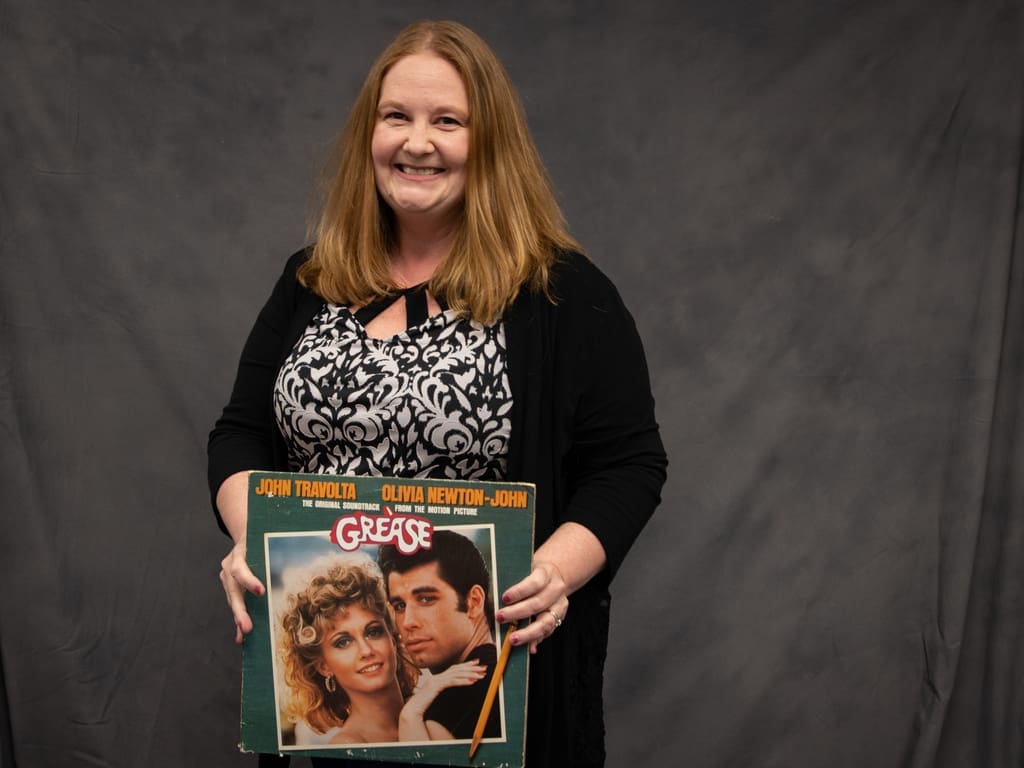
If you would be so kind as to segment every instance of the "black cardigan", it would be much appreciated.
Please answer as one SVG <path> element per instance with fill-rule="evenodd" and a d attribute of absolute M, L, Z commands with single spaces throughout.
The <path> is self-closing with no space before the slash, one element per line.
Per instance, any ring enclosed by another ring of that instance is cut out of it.
<path fill-rule="evenodd" d="M 601 766 L 604 761 L 604 732 L 601 697 L 608 628 L 608 584 L 659 501 L 667 463 L 656 423 L 645 357 L 635 325 L 612 283 L 585 256 L 565 253 L 552 270 L 553 303 L 544 296 L 523 290 L 504 317 L 513 408 L 507 480 L 536 483 L 536 542 L 541 543 L 562 523 L 574 521 L 590 529 L 600 541 L 608 558 L 605 570 L 572 596 L 565 621 L 531 659 L 526 764 L 529 768 Z M 324 301 L 301 286 L 294 276 L 307 251 L 292 255 L 245 344 L 231 398 L 209 437 L 209 482 L 212 497 L 226 478 L 237 471 L 256 469 L 287 470 L 287 452 L 272 414 L 272 389 L 280 366 Z"/>

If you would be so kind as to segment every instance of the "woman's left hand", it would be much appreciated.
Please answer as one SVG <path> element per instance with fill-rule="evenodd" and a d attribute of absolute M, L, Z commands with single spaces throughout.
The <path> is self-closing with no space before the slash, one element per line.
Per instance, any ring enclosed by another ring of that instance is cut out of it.
<path fill-rule="evenodd" d="M 416 740 L 449 739 L 453 738 L 449 732 L 437 723 L 427 724 L 423 719 L 425 712 L 441 692 L 449 687 L 471 685 L 486 677 L 488 668 L 474 659 L 469 661 L 451 665 L 448 669 L 435 674 L 426 669 L 421 670 L 419 678 L 412 693 L 403 706 L 399 716 L 399 739 L 403 741 Z"/>
<path fill-rule="evenodd" d="M 569 587 L 559 567 L 552 562 L 535 560 L 531 574 L 504 592 L 501 599 L 504 604 L 497 616 L 500 623 L 511 622 L 534 617 L 530 623 L 514 632 L 511 642 L 514 646 L 529 643 L 530 653 L 536 653 L 539 643 L 554 633 L 566 617 L 569 607 Z"/>
<path fill-rule="evenodd" d="M 503 606 L 497 614 L 498 621 L 504 623 L 533 618 L 526 626 L 513 632 L 511 643 L 515 645 L 529 644 L 530 653 L 536 653 L 539 643 L 554 633 L 566 618 L 569 610 L 569 596 L 585 584 L 605 566 L 606 556 L 602 544 L 591 531 L 578 523 L 567 522 L 560 525 L 544 543 L 535 551 L 531 574 L 501 594 Z"/>
<path fill-rule="evenodd" d="M 487 675 L 487 667 L 474 660 L 453 664 L 445 670 L 435 674 L 426 669 L 420 670 L 420 676 L 407 705 L 414 700 L 421 704 L 420 715 L 429 706 L 441 691 L 454 686 L 467 686 L 476 683 Z"/>

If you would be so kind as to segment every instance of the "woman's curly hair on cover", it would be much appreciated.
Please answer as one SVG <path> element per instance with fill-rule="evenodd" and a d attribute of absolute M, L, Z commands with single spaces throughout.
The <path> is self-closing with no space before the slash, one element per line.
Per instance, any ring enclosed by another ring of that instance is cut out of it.
<path fill-rule="evenodd" d="M 381 616 L 396 647 L 398 681 L 404 698 L 410 695 L 418 677 L 418 671 L 399 639 L 397 628 L 386 597 L 382 576 L 374 562 L 335 564 L 324 573 L 314 576 L 303 589 L 288 597 L 288 607 L 281 618 L 283 630 L 279 647 L 286 682 L 292 693 L 290 704 L 286 706 L 286 713 L 293 722 L 303 720 L 320 733 L 344 724 L 350 713 L 350 700 L 342 686 L 338 685 L 333 692 L 326 690 L 324 679 L 317 670 L 322 657 L 320 643 L 333 622 L 337 612 L 355 604 Z"/>

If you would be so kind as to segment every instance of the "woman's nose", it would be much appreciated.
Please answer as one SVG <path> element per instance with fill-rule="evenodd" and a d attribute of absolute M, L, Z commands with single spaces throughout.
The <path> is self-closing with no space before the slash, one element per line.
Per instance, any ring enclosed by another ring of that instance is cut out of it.
<path fill-rule="evenodd" d="M 433 151 L 433 146 L 429 134 L 429 126 L 415 121 L 409 128 L 409 132 L 406 139 L 405 146 L 405 150 L 411 154 L 418 155 L 428 154 Z"/>

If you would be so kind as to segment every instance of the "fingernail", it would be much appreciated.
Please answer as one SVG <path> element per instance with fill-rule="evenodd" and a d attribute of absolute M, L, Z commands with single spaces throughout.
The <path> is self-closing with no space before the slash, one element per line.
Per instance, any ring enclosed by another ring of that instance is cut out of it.
<path fill-rule="evenodd" d="M 496 616 L 497 620 L 501 623 L 505 623 L 505 617 L 503 613 L 502 612 L 498 612 Z"/>
<path fill-rule="evenodd" d="M 509 640 L 510 644 L 514 646 L 519 644 L 520 641 L 518 636 L 514 635 Z"/>
<path fill-rule="evenodd" d="M 507 595 L 503 595 L 502 600 L 503 604 L 508 604 L 512 602 L 512 600 L 510 596 L 506 594 Z"/>

